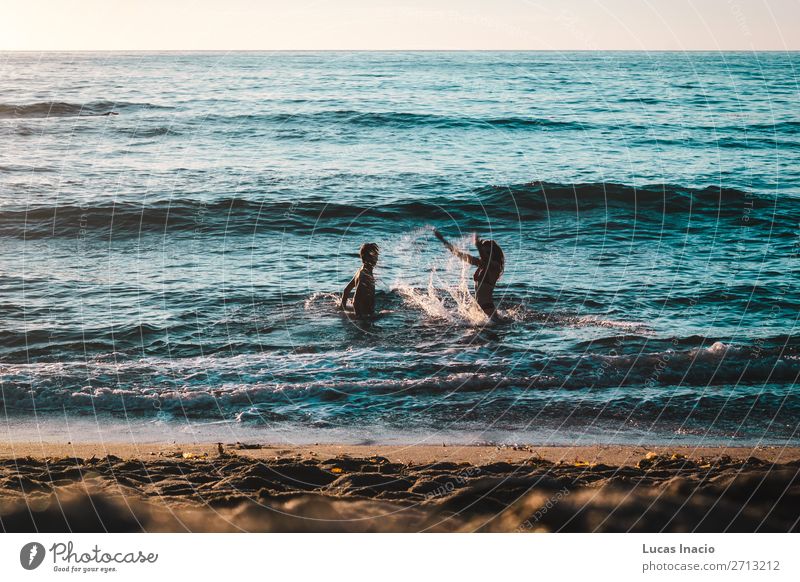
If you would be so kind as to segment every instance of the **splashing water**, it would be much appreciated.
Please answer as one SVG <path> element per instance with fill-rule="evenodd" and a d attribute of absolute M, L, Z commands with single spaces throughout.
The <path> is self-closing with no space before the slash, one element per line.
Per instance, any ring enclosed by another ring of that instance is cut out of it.
<path fill-rule="evenodd" d="M 304 307 L 307 312 L 318 306 L 328 306 L 335 309 L 339 304 L 341 300 L 341 296 L 335 293 L 327 292 L 315 292 L 304 301 Z"/>
<path fill-rule="evenodd" d="M 423 236 L 429 239 L 432 227 L 425 227 L 413 231 L 401 237 L 396 248 L 403 260 L 403 267 L 395 279 L 393 287 L 403 298 L 406 304 L 422 311 L 429 317 L 455 323 L 465 323 L 471 325 L 480 325 L 488 323 L 489 319 L 474 299 L 470 290 L 469 266 L 453 256 L 438 259 L 434 256 L 430 259 L 433 263 L 427 271 L 427 282 L 423 285 L 413 279 L 413 273 L 425 273 L 419 266 L 424 264 L 424 253 L 430 250 L 430 245 L 424 245 L 420 242 Z M 457 241 L 463 245 L 464 239 Z"/>

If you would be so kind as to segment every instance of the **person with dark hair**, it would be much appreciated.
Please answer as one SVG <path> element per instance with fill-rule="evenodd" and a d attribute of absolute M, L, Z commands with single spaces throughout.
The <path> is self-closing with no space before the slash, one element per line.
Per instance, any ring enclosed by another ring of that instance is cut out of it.
<path fill-rule="evenodd" d="M 362 265 L 353 278 L 344 289 L 340 305 L 342 309 L 346 309 L 351 292 L 355 287 L 355 294 L 353 300 L 353 309 L 356 316 L 361 317 L 373 316 L 375 309 L 375 282 L 373 270 L 377 263 L 379 255 L 379 246 L 374 243 L 366 243 L 361 246 L 359 253 L 362 261 Z"/>
<path fill-rule="evenodd" d="M 434 234 L 455 256 L 468 263 L 477 267 L 473 276 L 475 287 L 475 300 L 488 317 L 496 316 L 496 307 L 494 303 L 493 293 L 496 283 L 504 271 L 505 260 L 503 251 L 496 241 L 481 239 L 477 234 L 473 234 L 473 241 L 479 254 L 479 258 L 457 248 L 445 239 L 438 230 L 434 229 Z"/>

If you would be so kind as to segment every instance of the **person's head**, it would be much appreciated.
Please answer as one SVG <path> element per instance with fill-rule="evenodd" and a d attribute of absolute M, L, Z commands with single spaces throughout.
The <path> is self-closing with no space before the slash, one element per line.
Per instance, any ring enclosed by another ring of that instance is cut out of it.
<path fill-rule="evenodd" d="M 504 271 L 504 254 L 501 248 L 497 242 L 493 240 L 478 239 L 477 246 L 481 260 L 485 263 L 496 262 L 500 265 L 500 271 Z"/>
<path fill-rule="evenodd" d="M 377 263 L 379 255 L 379 246 L 375 243 L 364 243 L 360 248 L 359 253 L 363 263 L 373 268 Z"/>

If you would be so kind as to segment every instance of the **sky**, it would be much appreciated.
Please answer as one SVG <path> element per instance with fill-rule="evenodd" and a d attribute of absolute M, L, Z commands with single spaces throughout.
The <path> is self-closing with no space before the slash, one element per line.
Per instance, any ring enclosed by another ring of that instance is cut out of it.
<path fill-rule="evenodd" d="M 1 0 L 0 5 L 0 50 L 459 50 L 482 49 L 528 50 L 800 50 L 800 0 L 318 0 Z"/>

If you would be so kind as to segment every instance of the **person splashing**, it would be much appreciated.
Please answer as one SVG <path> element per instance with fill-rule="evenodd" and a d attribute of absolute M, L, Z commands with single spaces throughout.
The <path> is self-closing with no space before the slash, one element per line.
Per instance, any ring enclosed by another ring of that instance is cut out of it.
<path fill-rule="evenodd" d="M 356 273 L 352 280 L 348 283 L 343 292 L 340 305 L 341 309 L 346 309 L 351 292 L 355 287 L 355 294 L 353 300 L 353 309 L 356 316 L 361 317 L 370 317 L 374 315 L 375 309 L 375 280 L 373 271 L 378 261 L 379 253 L 379 246 L 374 243 L 366 243 L 361 246 L 359 253 L 363 264 Z"/>
<path fill-rule="evenodd" d="M 477 267 L 473 277 L 475 288 L 475 300 L 488 317 L 492 318 L 496 316 L 497 312 L 493 296 L 495 285 L 504 271 L 505 260 L 503 251 L 496 241 L 480 239 L 477 234 L 473 234 L 473 241 L 480 257 L 475 257 L 470 254 L 459 249 L 446 240 L 438 230 L 434 228 L 433 233 L 455 256 L 468 263 Z"/>

